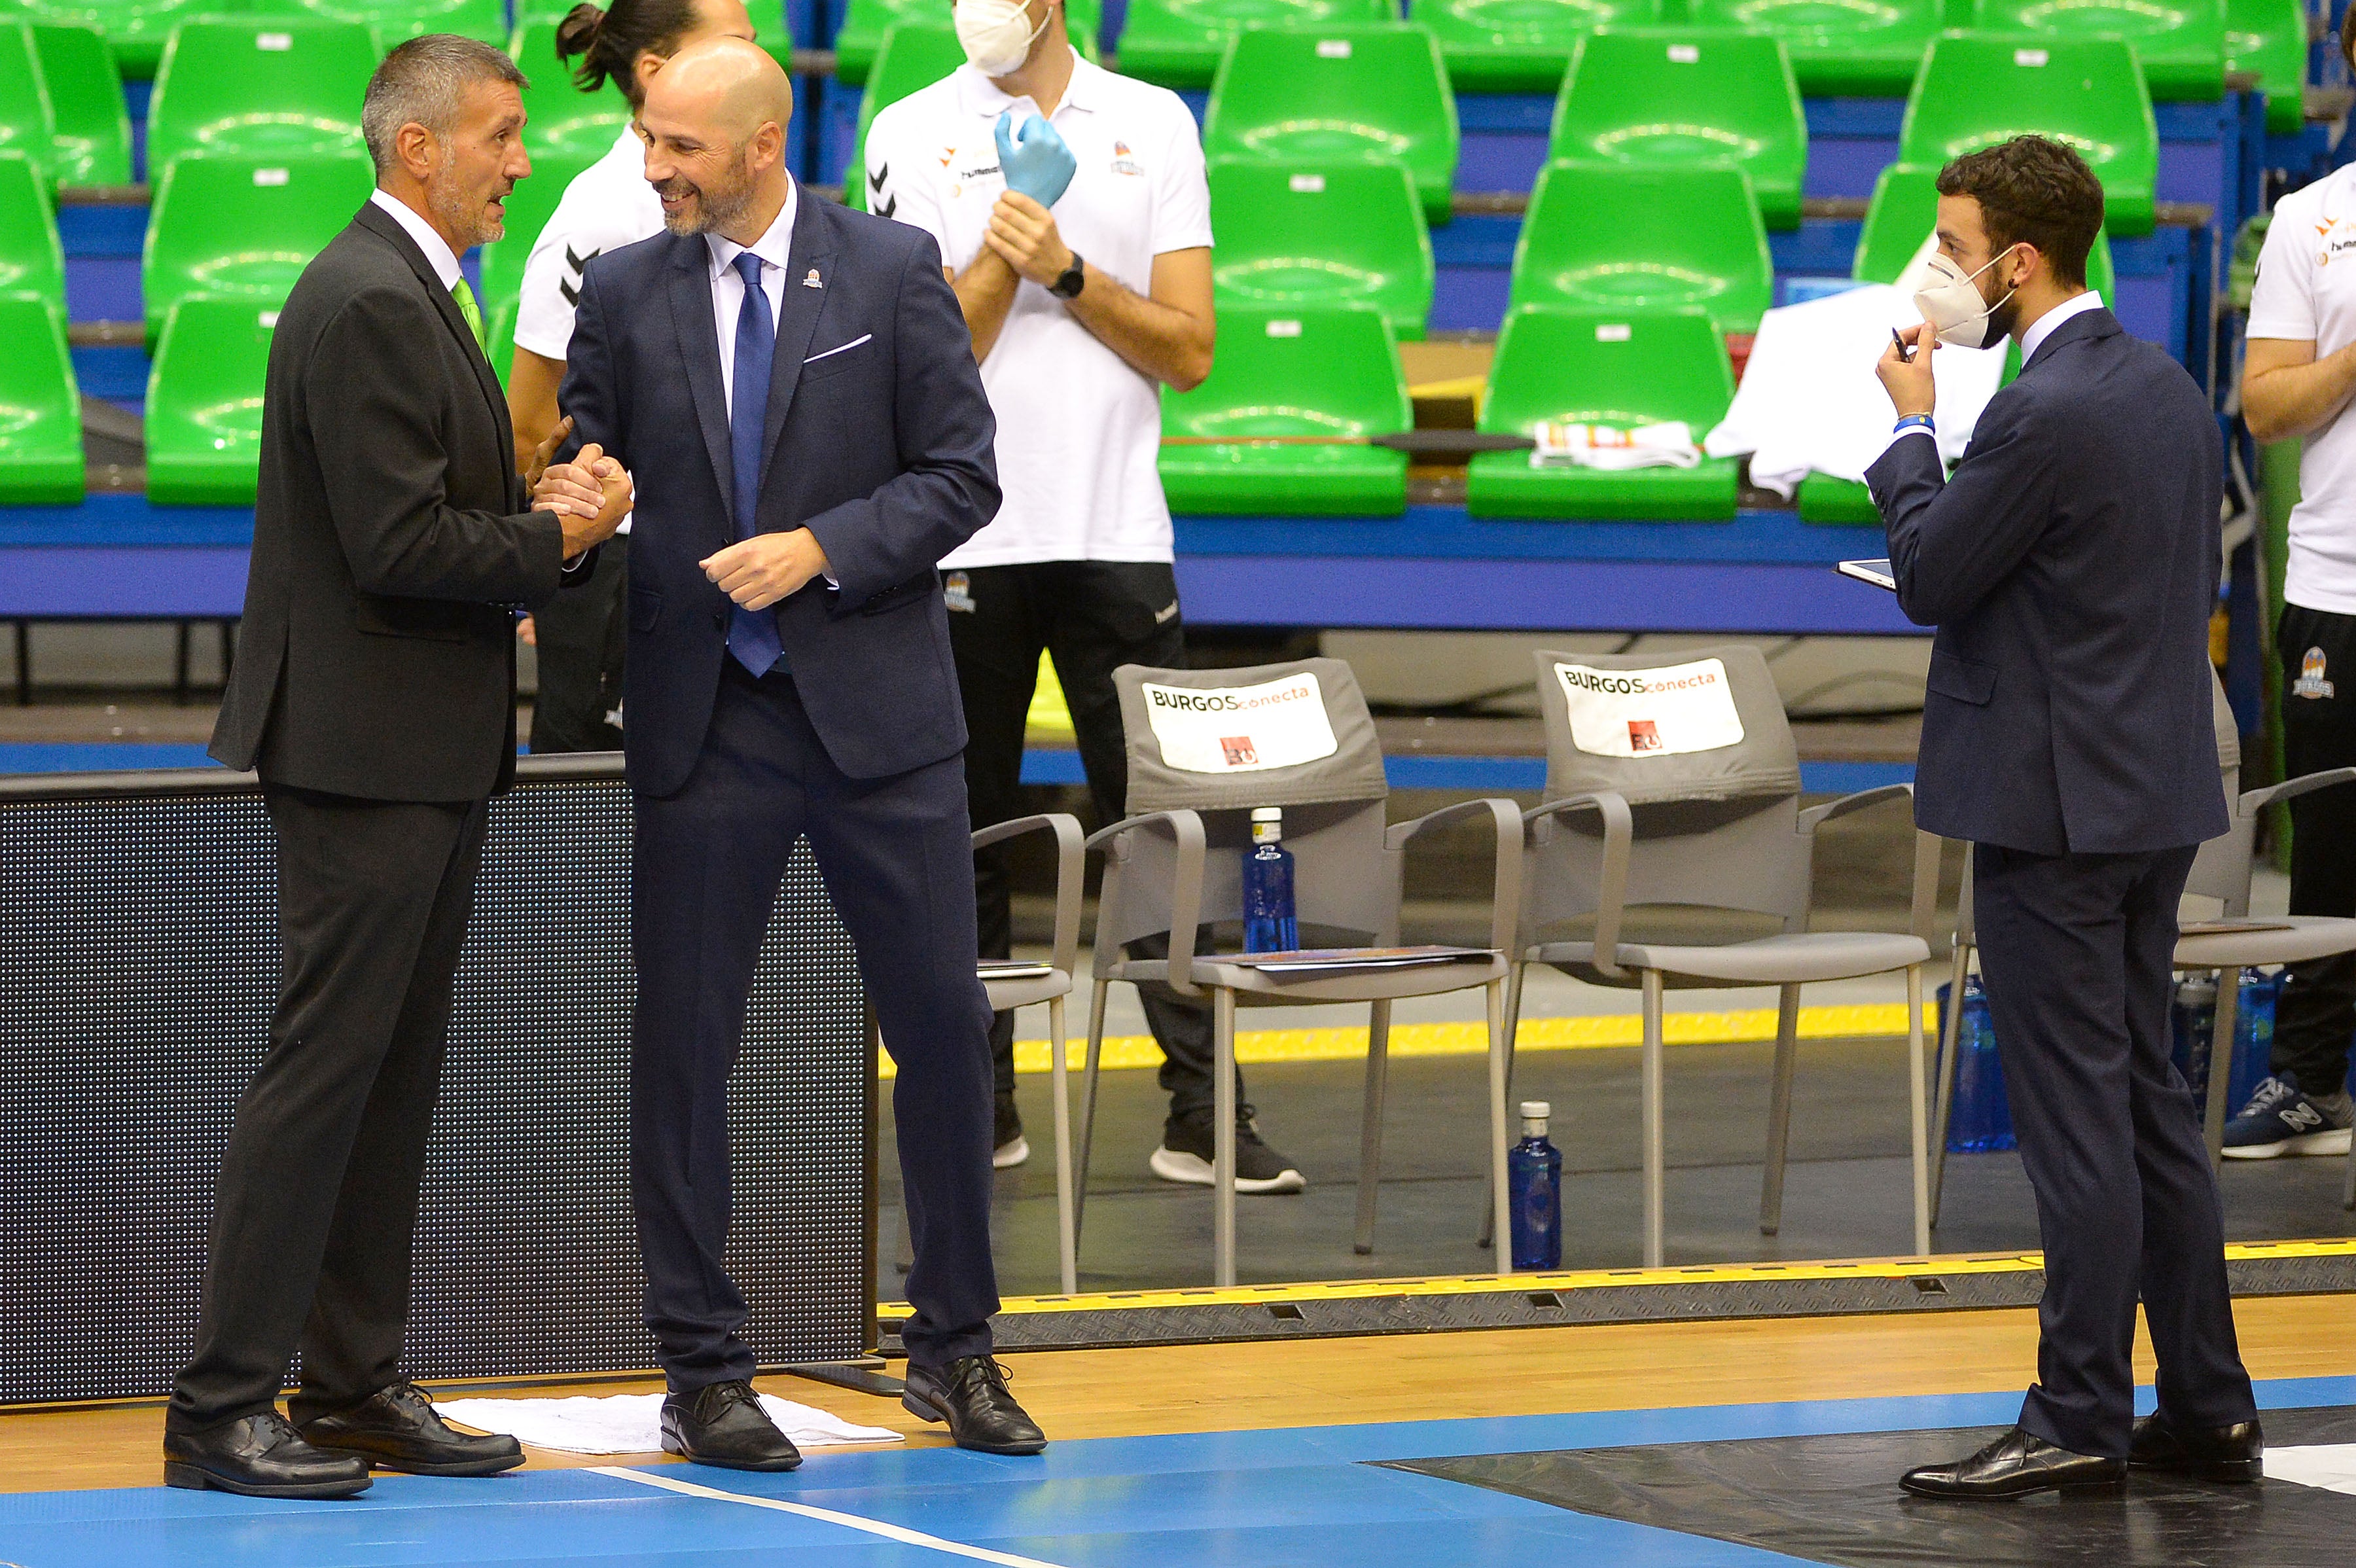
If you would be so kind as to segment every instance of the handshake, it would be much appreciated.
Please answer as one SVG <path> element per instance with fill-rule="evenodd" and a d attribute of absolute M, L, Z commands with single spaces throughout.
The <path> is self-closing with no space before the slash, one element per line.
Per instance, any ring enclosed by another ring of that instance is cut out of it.
<path fill-rule="evenodd" d="M 605 455 L 595 443 L 584 445 L 570 462 L 552 464 L 550 458 L 573 428 L 569 415 L 539 445 L 525 477 L 533 492 L 532 510 L 555 513 L 563 533 L 563 556 L 567 563 L 612 536 L 634 504 L 633 478 L 616 459 Z"/>

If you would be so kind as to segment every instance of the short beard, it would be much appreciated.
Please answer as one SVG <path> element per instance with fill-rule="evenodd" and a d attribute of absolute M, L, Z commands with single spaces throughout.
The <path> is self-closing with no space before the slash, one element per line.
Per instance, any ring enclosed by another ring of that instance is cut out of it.
<path fill-rule="evenodd" d="M 707 186 L 695 188 L 696 200 L 693 208 L 677 214 L 664 213 L 665 228 L 673 234 L 683 236 L 723 231 L 735 224 L 755 204 L 755 186 L 749 175 L 740 166 L 736 183 L 730 189 L 719 190 Z"/>
<path fill-rule="evenodd" d="M 446 232 L 463 237 L 467 242 L 458 247 L 461 252 L 502 239 L 505 231 L 504 221 L 487 220 L 484 204 L 470 202 L 447 177 L 455 159 L 454 153 L 446 155 L 437 178 L 428 184 L 427 197 L 432 214 Z"/>

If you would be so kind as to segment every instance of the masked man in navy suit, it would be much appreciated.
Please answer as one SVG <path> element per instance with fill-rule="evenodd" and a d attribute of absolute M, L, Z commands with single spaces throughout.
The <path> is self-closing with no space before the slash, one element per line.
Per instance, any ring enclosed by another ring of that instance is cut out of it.
<path fill-rule="evenodd" d="M 1934 279 L 1916 298 L 1926 318 L 1877 366 L 1900 417 L 1891 444 L 1868 472 L 1905 614 L 1935 628 L 1915 795 L 1921 828 L 1973 843 L 1976 931 L 2022 1161 L 2036 1197 L 2046 1262 L 2038 1376 L 2014 1429 L 1969 1458 L 1909 1473 L 1905 1489 L 1932 1497 L 1993 1498 L 2122 1481 L 2130 1463 L 2233 1482 L 2259 1479 L 2263 1442 L 2230 1311 L 2219 1197 L 2190 1090 L 2172 1066 L 2169 1006 L 2179 903 L 2198 845 L 2228 827 L 2213 738 L 2207 631 L 2220 570 L 2221 440 L 2208 398 L 2165 351 L 2128 336 L 2084 282 L 2084 263 L 2104 215 L 2103 189 L 2076 153 L 2043 138 L 2023 137 L 1955 159 L 1941 172 Z M 1953 477 L 1944 473 L 1935 439 L 1932 360 L 1941 343 L 1975 347 L 2018 338 L 2022 373 L 1987 404 Z M 2136 1423 L 2130 1356 L 2139 1297 L 2158 1358 L 2158 1411 Z"/>
<path fill-rule="evenodd" d="M 1035 1454 L 1045 1444 L 991 1358 L 990 1009 L 977 976 L 974 900 L 961 754 L 966 739 L 936 563 L 995 514 L 994 425 L 963 320 L 928 236 L 800 191 L 783 164 L 792 91 L 783 70 L 755 45 L 726 38 L 680 51 L 650 86 L 638 123 L 668 232 L 597 258 L 585 272 L 559 403 L 576 432 L 634 467 L 637 487 L 626 683 L 626 759 L 635 798 L 633 1187 L 648 1274 L 648 1317 L 670 1386 L 662 1418 L 665 1448 L 705 1463 L 748 1469 L 790 1469 L 799 1455 L 753 1398 L 745 1303 L 723 1267 L 730 1194 L 726 1094 L 759 950 L 788 854 L 804 836 L 856 948 L 862 978 L 898 1072 L 894 1095 L 913 1251 L 907 1405 L 974 1449 Z"/>

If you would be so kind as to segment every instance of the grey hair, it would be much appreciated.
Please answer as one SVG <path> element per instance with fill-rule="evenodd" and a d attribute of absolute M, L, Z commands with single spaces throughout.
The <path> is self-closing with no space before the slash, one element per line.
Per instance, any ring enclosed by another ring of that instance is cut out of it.
<path fill-rule="evenodd" d="M 453 35 L 429 34 L 407 40 L 393 49 L 375 70 L 366 91 L 361 113 L 362 135 L 380 177 L 397 163 L 396 137 L 403 125 L 417 123 L 444 139 L 454 132 L 467 88 L 483 81 L 505 82 L 524 89 L 528 80 L 506 53 L 479 41 Z"/>

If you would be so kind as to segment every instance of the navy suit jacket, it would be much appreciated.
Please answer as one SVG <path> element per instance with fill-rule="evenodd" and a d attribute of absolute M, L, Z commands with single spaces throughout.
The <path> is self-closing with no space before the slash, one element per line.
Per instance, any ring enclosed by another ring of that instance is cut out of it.
<path fill-rule="evenodd" d="M 994 424 L 966 326 L 932 239 L 921 230 L 846 209 L 800 190 L 779 317 L 755 528 L 761 532 L 809 527 L 824 549 L 836 587 L 819 578 L 775 607 L 785 663 L 829 757 L 851 778 L 884 778 L 958 754 L 967 740 L 936 564 L 992 519 L 1001 499 L 993 457 Z M 625 692 L 626 760 L 635 789 L 660 797 L 682 788 L 701 750 L 721 676 L 732 605 L 697 564 L 734 541 L 732 446 L 704 238 L 663 234 L 595 257 L 584 273 L 559 403 L 575 422 L 573 445 L 595 441 L 624 462 L 635 478 Z"/>
<path fill-rule="evenodd" d="M 2209 402 L 2185 371 L 2158 348 L 2126 335 L 2108 310 L 2094 309 L 2062 322 L 1984 411 L 1953 478 L 1944 476 L 1934 441 L 1912 435 L 1895 441 L 1867 474 L 1885 525 L 1901 607 L 1915 624 L 1935 626 L 1916 786 L 1917 823 L 1929 832 L 2040 854 L 2141 852 L 2190 845 L 2222 834 L 2228 827 L 2213 730 L 2207 633 L 2220 572 L 2221 435 Z"/>

